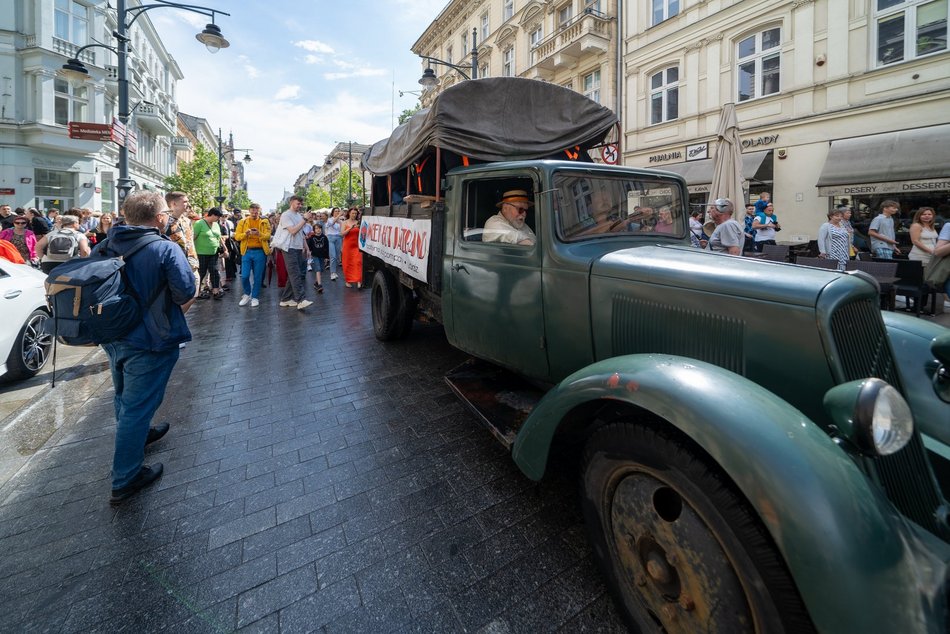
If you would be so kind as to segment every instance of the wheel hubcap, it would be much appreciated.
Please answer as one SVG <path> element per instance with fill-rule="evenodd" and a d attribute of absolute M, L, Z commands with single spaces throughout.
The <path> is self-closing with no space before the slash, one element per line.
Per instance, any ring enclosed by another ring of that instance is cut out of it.
<path fill-rule="evenodd" d="M 649 618 L 659 631 L 689 633 L 701 631 L 733 634 L 754 631 L 754 622 L 745 593 L 729 558 L 707 523 L 677 490 L 646 473 L 632 472 L 619 481 L 610 504 L 611 540 L 625 588 L 631 600 L 642 608 L 641 616 Z"/>
<path fill-rule="evenodd" d="M 48 360 L 49 352 L 52 347 L 53 341 L 52 335 L 43 332 L 47 315 L 34 315 L 27 323 L 22 340 L 21 355 L 24 366 L 30 371 L 35 373 L 41 369 Z"/>

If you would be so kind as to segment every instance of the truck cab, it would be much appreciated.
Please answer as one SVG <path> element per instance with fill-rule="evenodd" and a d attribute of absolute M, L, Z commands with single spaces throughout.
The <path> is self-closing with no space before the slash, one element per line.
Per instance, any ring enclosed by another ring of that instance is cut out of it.
<path fill-rule="evenodd" d="M 506 447 L 526 477 L 542 479 L 556 437 L 577 450 L 581 496 L 593 552 L 630 627 L 638 631 L 805 632 L 945 632 L 950 624 L 950 509 L 942 490 L 950 484 L 950 336 L 945 328 L 901 315 L 881 316 L 876 282 L 868 276 L 712 253 L 690 247 L 686 183 L 676 174 L 570 160 L 605 140 L 603 113 L 552 86 L 508 78 L 466 82 L 443 93 L 432 108 L 364 156 L 364 166 L 374 172 L 374 199 L 361 228 L 361 247 L 375 270 L 371 300 L 374 328 L 380 341 L 407 340 L 414 319 L 440 322 L 450 343 L 473 357 L 445 379 Z M 551 108 L 587 113 L 578 135 L 547 142 L 548 125 L 475 123 L 465 129 L 488 135 L 476 142 L 452 128 L 452 122 L 470 120 L 454 111 L 477 98 L 506 103 L 523 93 Z M 531 240 L 497 238 L 505 222 Z M 521 148 L 534 137 L 533 149 L 498 155 L 493 148 Z"/>

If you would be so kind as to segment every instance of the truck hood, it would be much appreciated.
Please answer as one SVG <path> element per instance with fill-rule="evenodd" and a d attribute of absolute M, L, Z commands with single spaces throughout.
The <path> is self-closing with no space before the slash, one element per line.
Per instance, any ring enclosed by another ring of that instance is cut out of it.
<path fill-rule="evenodd" d="M 619 279 L 686 289 L 705 290 L 716 293 L 764 301 L 801 306 L 815 306 L 819 295 L 830 285 L 834 285 L 837 292 L 846 292 L 842 286 L 852 286 L 865 292 L 876 291 L 874 281 L 863 275 L 844 275 L 839 272 L 704 251 L 689 247 L 656 245 L 624 249 L 606 254 L 594 260 L 591 267 L 591 276 Z"/>

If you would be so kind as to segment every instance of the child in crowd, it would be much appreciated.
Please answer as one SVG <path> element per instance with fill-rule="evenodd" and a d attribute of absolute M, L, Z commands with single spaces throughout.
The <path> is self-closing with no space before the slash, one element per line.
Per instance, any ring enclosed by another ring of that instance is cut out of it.
<path fill-rule="evenodd" d="M 313 226 L 313 232 L 306 238 L 310 253 L 315 263 L 313 270 L 315 277 L 314 287 L 318 293 L 323 293 L 322 278 L 322 264 L 329 256 L 329 243 L 327 238 L 323 232 L 323 226 L 318 223 Z"/>
<path fill-rule="evenodd" d="M 759 194 L 759 199 L 754 203 L 755 209 L 756 214 L 765 212 L 766 207 L 771 203 L 770 193 L 764 191 Z"/>

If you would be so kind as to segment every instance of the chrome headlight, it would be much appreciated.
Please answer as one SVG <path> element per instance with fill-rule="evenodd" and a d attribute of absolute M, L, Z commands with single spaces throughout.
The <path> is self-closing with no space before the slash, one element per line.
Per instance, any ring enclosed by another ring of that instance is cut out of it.
<path fill-rule="evenodd" d="M 824 405 L 841 434 L 863 453 L 870 456 L 883 456 L 892 454 L 903 448 L 913 435 L 913 418 L 909 405 L 897 390 L 881 379 L 872 378 L 842 384 L 829 390 L 824 397 Z"/>

